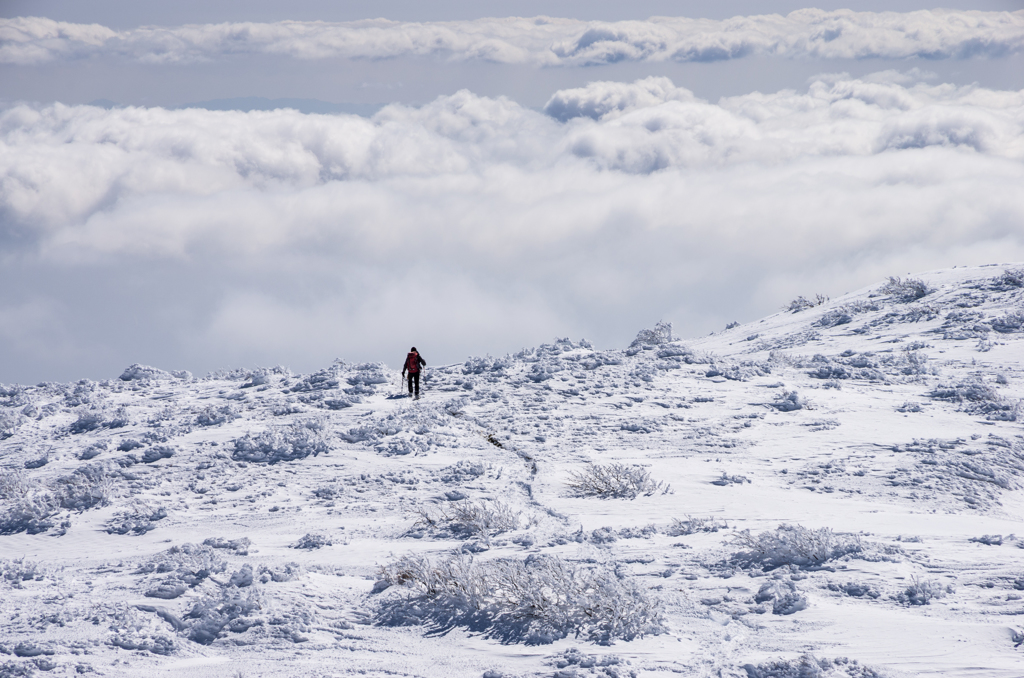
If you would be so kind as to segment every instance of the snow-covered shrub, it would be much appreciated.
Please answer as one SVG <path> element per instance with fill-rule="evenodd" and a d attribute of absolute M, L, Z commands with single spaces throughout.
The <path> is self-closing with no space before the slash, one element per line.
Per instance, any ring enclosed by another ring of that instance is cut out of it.
<path fill-rule="evenodd" d="M 881 594 L 875 589 L 868 584 L 849 582 L 844 584 L 828 583 L 828 590 L 842 593 L 849 596 L 861 598 L 865 597 L 875 599 L 879 598 Z"/>
<path fill-rule="evenodd" d="M 718 479 L 711 481 L 711 484 L 718 486 L 728 486 L 734 484 L 741 485 L 745 483 L 753 483 L 750 479 L 745 476 L 739 475 L 729 475 L 723 471 Z"/>
<path fill-rule="evenodd" d="M 796 391 L 788 391 L 777 395 L 774 402 L 769 404 L 773 407 L 782 412 L 789 412 L 803 409 L 808 406 L 806 400 Z"/>
<path fill-rule="evenodd" d="M 824 304 L 830 299 L 826 295 L 817 294 L 813 300 L 809 300 L 801 295 L 789 302 L 783 309 L 789 312 L 795 313 Z"/>
<path fill-rule="evenodd" d="M 935 291 L 922 280 L 913 278 L 903 279 L 892 275 L 888 280 L 879 290 L 880 293 L 890 296 L 894 301 L 903 302 L 908 302 L 915 301 Z"/>
<path fill-rule="evenodd" d="M 472 481 L 481 476 L 487 471 L 483 463 L 469 460 L 461 460 L 455 464 L 447 467 L 440 471 L 440 480 L 446 484 L 467 482 Z"/>
<path fill-rule="evenodd" d="M 228 587 L 221 590 L 219 596 L 206 596 L 195 603 L 183 621 L 186 627 L 183 631 L 188 639 L 201 645 L 209 645 L 225 631 L 239 633 L 244 632 L 253 627 L 265 623 L 260 619 L 253 619 L 254 613 L 262 609 L 264 605 L 260 591 L 254 586 L 250 586 L 245 593 L 234 587 Z"/>
<path fill-rule="evenodd" d="M 303 377 L 293 386 L 289 390 L 296 393 L 305 393 L 337 388 L 341 385 L 335 368 L 328 368 Z"/>
<path fill-rule="evenodd" d="M 330 537 L 321 534 L 307 533 L 296 543 L 291 547 L 297 549 L 313 550 L 321 548 L 325 546 L 331 546 L 333 543 Z"/>
<path fill-rule="evenodd" d="M 928 395 L 933 398 L 958 403 L 963 411 L 969 414 L 980 414 L 991 420 L 1017 421 L 1021 404 L 1008 401 L 1000 395 L 996 388 L 979 380 L 966 380 L 953 385 L 946 384 L 938 386 Z"/>
<path fill-rule="evenodd" d="M 860 664 L 856 661 L 841 657 L 831 660 L 824 658 L 818 659 L 808 653 L 794 660 L 775 660 L 756 665 L 746 664 L 742 666 L 748 678 L 885 678 L 885 674 L 874 669 Z"/>
<path fill-rule="evenodd" d="M 131 438 L 125 438 L 118 444 L 117 451 L 129 452 L 135 449 L 143 447 L 143 443 Z"/>
<path fill-rule="evenodd" d="M 946 593 L 951 592 L 948 587 L 944 588 L 939 582 L 929 580 L 922 581 L 912 576 L 911 583 L 906 589 L 895 596 L 895 600 L 900 603 L 906 605 L 930 605 L 932 600 L 944 597 Z"/>
<path fill-rule="evenodd" d="M 244 377 L 245 381 L 239 388 L 243 389 L 261 386 L 269 384 L 273 381 L 274 377 L 282 377 L 286 378 L 291 376 L 290 370 L 282 366 L 277 366 L 273 368 L 267 368 L 259 367 L 246 373 Z"/>
<path fill-rule="evenodd" d="M 853 319 L 853 315 L 844 308 L 846 307 L 841 307 L 827 312 L 818 320 L 813 323 L 816 327 L 829 328 L 851 323 Z"/>
<path fill-rule="evenodd" d="M 103 426 L 104 422 L 102 412 L 94 411 L 84 410 L 79 412 L 77 420 L 70 425 L 69 432 L 73 434 L 78 434 L 93 431 Z"/>
<path fill-rule="evenodd" d="M 861 552 L 863 548 L 859 538 L 855 536 L 839 537 L 830 528 L 811 529 L 796 525 L 782 525 L 773 531 L 767 531 L 755 536 L 748 530 L 735 532 L 733 543 L 744 549 L 733 556 L 732 560 L 744 567 L 758 567 L 767 570 L 789 565 L 805 568 L 817 567 L 843 556 Z"/>
<path fill-rule="evenodd" d="M 258 571 L 258 578 L 260 582 L 265 584 L 272 582 L 280 583 L 291 581 L 298 578 L 304 574 L 304 569 L 298 563 L 290 562 L 279 566 L 273 566 L 261 565 Z"/>
<path fill-rule="evenodd" d="M 350 386 L 343 391 L 352 397 L 363 394 L 374 394 L 376 385 L 388 383 L 388 378 L 386 372 L 386 366 L 382 363 L 364 363 L 352 366 L 352 372 L 347 376 L 346 381 Z"/>
<path fill-rule="evenodd" d="M 971 542 L 992 546 L 1001 546 L 1003 543 L 1003 539 L 1002 535 L 996 534 L 994 535 L 983 535 L 980 537 L 972 537 L 967 540 Z"/>
<path fill-rule="evenodd" d="M 0 439 L 8 438 L 12 436 L 17 428 L 24 422 L 24 417 L 20 412 L 3 409 L 5 410 L 0 410 Z"/>
<path fill-rule="evenodd" d="M 43 573 L 38 563 L 21 558 L 12 560 L 4 559 L 0 559 L 0 582 L 4 583 L 15 588 L 20 588 L 23 581 L 29 581 L 35 579 L 42 579 Z"/>
<path fill-rule="evenodd" d="M 668 486 L 661 482 L 654 481 L 648 471 L 641 466 L 616 463 L 605 465 L 591 464 L 583 471 L 572 471 L 566 483 L 573 497 L 624 498 L 633 499 L 641 495 L 649 496 L 659 491 L 667 492 Z"/>
<path fill-rule="evenodd" d="M 760 603 L 772 602 L 772 613 L 778 615 L 789 615 L 807 608 L 807 598 L 798 591 L 795 584 L 790 580 L 778 578 L 770 580 L 761 586 L 758 592 L 754 597 L 755 602 Z"/>
<path fill-rule="evenodd" d="M 487 356 L 485 357 L 471 357 L 462 365 L 462 373 L 465 375 L 479 375 L 491 373 L 497 376 L 503 375 L 506 369 L 515 364 L 509 355 L 501 358 L 494 358 Z"/>
<path fill-rule="evenodd" d="M 229 540 L 219 537 L 212 537 L 204 540 L 203 545 L 216 549 L 226 549 L 234 551 L 236 555 L 248 555 L 248 550 L 251 544 L 251 540 L 245 537 L 235 540 Z"/>
<path fill-rule="evenodd" d="M 283 461 L 291 461 L 329 452 L 324 423 L 314 419 L 284 427 L 273 427 L 255 436 L 247 434 L 233 442 L 232 458 L 237 461 L 272 464 Z"/>
<path fill-rule="evenodd" d="M 628 640 L 661 631 L 662 611 L 660 602 L 631 580 L 622 578 L 610 565 L 572 563 L 554 556 L 531 556 L 525 560 L 502 558 L 479 562 L 465 556 L 455 556 L 433 560 L 420 556 L 407 556 L 380 569 L 375 593 L 395 587 L 377 609 L 377 622 L 386 625 L 426 624 L 441 629 L 465 626 L 505 642 L 523 642 L 529 644 L 548 644 L 571 634 L 594 642 L 609 644 L 616 639 Z"/>
<path fill-rule="evenodd" d="M 1024 268 L 1019 268 L 1015 269 L 1006 269 L 1002 274 L 991 279 L 990 284 L 993 289 L 999 291 L 1008 291 L 1024 287 Z"/>
<path fill-rule="evenodd" d="M 156 528 L 154 522 L 161 520 L 167 516 L 167 511 L 163 508 L 152 509 L 144 505 L 140 505 L 127 510 L 116 512 L 112 518 L 107 522 L 106 529 L 108 534 L 129 535 L 140 536 Z"/>
<path fill-rule="evenodd" d="M 236 419 L 239 415 L 237 409 L 231 405 L 225 405 L 218 407 L 211 405 L 206 407 L 197 414 L 195 420 L 195 425 L 205 427 L 214 426 L 218 426 Z"/>
<path fill-rule="evenodd" d="M 714 517 L 702 518 L 694 518 L 688 515 L 685 520 L 680 520 L 673 517 L 671 525 L 666 529 L 666 534 L 670 536 L 684 536 L 702 532 L 716 532 L 722 529 L 728 529 L 728 525 L 724 520 L 720 523 Z"/>
<path fill-rule="evenodd" d="M 596 352 L 581 360 L 580 365 L 584 370 L 595 370 L 603 366 L 612 365 L 618 365 L 622 364 L 622 353 L 615 351 L 606 351 L 602 352 Z"/>
<path fill-rule="evenodd" d="M 187 371 L 166 371 L 156 368 L 136 363 L 126 368 L 119 378 L 121 381 L 151 380 L 191 379 L 192 375 Z"/>
<path fill-rule="evenodd" d="M 98 456 L 107 450 L 107 445 L 105 441 L 99 441 L 89 445 L 77 455 L 77 459 L 84 461 L 90 460 Z"/>
<path fill-rule="evenodd" d="M 143 614 L 138 608 L 125 608 L 115 615 L 110 626 L 112 634 L 108 641 L 112 646 L 131 651 L 144 651 L 158 655 L 171 655 L 177 651 L 178 645 L 174 638 L 166 633 L 167 626 L 165 621 L 159 621 L 151 616 Z M 182 623 L 173 617 L 178 624 Z"/>
<path fill-rule="evenodd" d="M 141 460 L 144 463 L 150 464 L 160 460 L 172 457 L 176 454 L 176 450 L 173 446 L 163 445 L 155 445 L 146 449 L 143 453 Z"/>
<path fill-rule="evenodd" d="M 636 678 L 639 674 L 630 667 L 630 662 L 614 655 L 605 655 L 601 656 L 585 654 L 576 648 L 570 648 L 547 659 L 546 663 L 558 669 L 554 674 L 554 678 L 584 678 L 584 676 L 601 676 L 605 678 Z M 580 670 L 587 671 L 581 675 Z"/>
<path fill-rule="evenodd" d="M 498 500 L 475 502 L 467 500 L 462 500 L 448 503 L 439 507 L 436 513 L 428 510 L 421 510 L 419 519 L 413 529 L 417 528 L 442 531 L 461 538 L 477 536 L 488 537 L 502 533 L 520 529 L 522 522 L 522 512 L 515 510 L 507 504 Z"/>
<path fill-rule="evenodd" d="M 658 322 L 653 329 L 644 329 L 639 332 L 629 347 L 631 348 L 647 345 L 654 346 L 668 343 L 673 341 L 672 330 L 672 323 Z"/>
<path fill-rule="evenodd" d="M 1014 311 L 991 321 L 991 326 L 993 330 L 1002 333 L 1014 333 L 1024 331 L 1024 312 L 1020 311 Z"/>

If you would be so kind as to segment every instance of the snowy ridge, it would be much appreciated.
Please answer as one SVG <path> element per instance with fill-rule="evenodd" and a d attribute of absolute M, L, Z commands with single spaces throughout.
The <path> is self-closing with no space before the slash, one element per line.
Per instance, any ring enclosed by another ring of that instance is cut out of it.
<path fill-rule="evenodd" d="M 1024 653 L 1023 412 L 1024 266 L 1012 264 L 945 270 L 890 281 L 833 300 L 800 297 L 774 316 L 682 342 L 666 324 L 642 332 L 626 350 L 603 350 L 567 338 L 510 355 L 426 370 L 421 401 L 404 398 L 397 373 L 378 363 L 334 365 L 297 376 L 282 368 L 220 372 L 203 378 L 134 364 L 112 381 L 0 387 L 0 675 L 195 676 L 758 676 L 1019 675 Z"/>

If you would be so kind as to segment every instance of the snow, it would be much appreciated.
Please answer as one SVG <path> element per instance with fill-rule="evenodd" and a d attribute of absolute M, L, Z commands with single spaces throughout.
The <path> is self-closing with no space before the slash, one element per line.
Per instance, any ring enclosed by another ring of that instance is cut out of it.
<path fill-rule="evenodd" d="M 283 368 L 217 373 L 204 378 L 135 364 L 110 381 L 0 387 L 0 675 L 187 676 L 798 676 L 1019 676 L 1024 665 L 1024 496 L 1024 433 L 1021 429 L 1024 287 L 1020 264 L 939 270 L 831 299 L 807 298 L 765 319 L 682 341 L 664 324 L 645 331 L 626 350 L 604 350 L 567 338 L 501 358 L 479 357 L 425 371 L 421 401 L 405 399 L 398 374 L 381 364 L 335 363 L 311 375 L 293 375 Z"/>

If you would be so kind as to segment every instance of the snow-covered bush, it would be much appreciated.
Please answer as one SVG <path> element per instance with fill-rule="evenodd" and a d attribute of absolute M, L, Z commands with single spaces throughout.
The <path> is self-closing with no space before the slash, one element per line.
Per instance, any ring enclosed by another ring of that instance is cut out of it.
<path fill-rule="evenodd" d="M 273 427 L 255 436 L 247 434 L 233 442 L 232 458 L 237 461 L 272 464 L 283 461 L 291 461 L 329 452 L 324 422 L 313 419 L 286 427 Z"/>
<path fill-rule="evenodd" d="M 139 505 L 127 510 L 119 511 L 107 522 L 106 529 L 108 534 L 129 535 L 140 536 L 156 528 L 154 522 L 164 519 L 167 515 L 166 509 L 162 508 L 153 509 L 143 505 Z"/>
<path fill-rule="evenodd" d="M 167 371 L 152 367 L 136 363 L 126 368 L 119 378 L 121 381 L 151 380 L 191 379 L 192 375 L 187 371 Z"/>
<path fill-rule="evenodd" d="M 855 536 L 839 537 L 830 528 L 811 529 L 796 525 L 782 525 L 773 531 L 767 531 L 755 536 L 746 530 L 736 532 L 732 542 L 744 549 L 733 556 L 732 560 L 744 567 L 758 567 L 767 570 L 789 565 L 805 568 L 813 568 L 847 555 L 861 552 L 863 548 L 859 538 Z"/>
<path fill-rule="evenodd" d="M 839 592 L 852 597 L 862 598 L 865 597 L 875 599 L 879 598 L 881 594 L 871 586 L 867 584 L 852 582 L 848 582 L 844 584 L 828 583 L 828 589 L 832 591 Z"/>
<path fill-rule="evenodd" d="M 948 587 L 944 588 L 939 582 L 928 580 L 922 581 L 915 577 L 912 577 L 910 585 L 903 591 L 898 594 L 894 597 L 897 602 L 906 605 L 930 605 L 932 600 L 944 597 L 946 593 L 951 592 Z"/>
<path fill-rule="evenodd" d="M 170 458 L 176 454 L 176 450 L 173 446 L 163 445 L 155 445 L 144 450 L 141 460 L 144 463 L 150 464 L 163 459 Z"/>
<path fill-rule="evenodd" d="M 197 414 L 195 420 L 195 425 L 203 427 L 216 426 L 229 422 L 239 417 L 237 409 L 231 405 L 225 405 L 218 407 L 210 405 L 206 407 Z"/>
<path fill-rule="evenodd" d="M 885 678 L 885 674 L 881 673 L 874 669 L 860 664 L 856 661 L 841 657 L 831 660 L 824 658 L 818 659 L 808 653 L 794 660 L 775 660 L 756 665 L 746 664 L 742 666 L 749 678 Z"/>
<path fill-rule="evenodd" d="M 0 583 L 4 583 L 15 588 L 20 588 L 23 581 L 29 581 L 35 579 L 41 579 L 43 575 L 40 565 L 38 563 L 21 558 L 12 560 L 4 559 L 0 559 Z"/>
<path fill-rule="evenodd" d="M 472 481 L 481 476 L 487 471 L 483 463 L 469 460 L 461 460 L 455 464 L 447 467 L 440 471 L 440 480 L 446 484 L 467 482 Z"/>
<path fill-rule="evenodd" d="M 251 540 L 248 538 L 242 538 L 235 540 L 230 540 L 219 537 L 212 537 L 204 540 L 203 545 L 216 549 L 227 549 L 233 551 L 237 555 L 248 555 L 248 550 L 251 545 Z"/>
<path fill-rule="evenodd" d="M 728 529 L 727 522 L 723 520 L 720 524 L 717 519 L 712 517 L 704 518 L 694 518 L 688 515 L 685 520 L 680 520 L 673 517 L 671 525 L 666 529 L 666 534 L 670 536 L 684 536 L 702 532 L 716 532 L 722 529 Z"/>
<path fill-rule="evenodd" d="M 603 564 L 577 564 L 552 556 L 532 556 L 524 560 L 502 558 L 479 562 L 463 555 L 433 560 L 420 556 L 407 556 L 380 569 L 375 593 L 395 587 L 378 607 L 377 622 L 387 625 L 426 624 L 442 630 L 463 625 L 505 642 L 523 642 L 529 644 L 548 644 L 571 634 L 598 643 L 609 644 L 616 639 L 628 640 L 661 631 L 662 611 L 660 602 L 631 580 L 620 577 L 613 567 Z"/>
<path fill-rule="evenodd" d="M 583 471 L 572 471 L 566 483 L 573 497 L 624 498 L 633 499 L 641 495 L 649 496 L 659 491 L 668 492 L 668 486 L 661 482 L 654 481 L 648 471 L 641 466 L 616 463 L 605 465 L 591 464 Z"/>
<path fill-rule="evenodd" d="M 1019 268 L 1015 269 L 1006 269 L 1002 274 L 991 279 L 990 284 L 993 289 L 999 291 L 1008 291 L 1024 287 L 1024 268 Z"/>
<path fill-rule="evenodd" d="M 480 375 L 490 373 L 499 376 L 503 375 L 506 369 L 510 367 L 514 364 L 510 356 L 499 358 L 487 357 L 471 357 L 462 365 L 462 373 L 465 375 Z"/>
<path fill-rule="evenodd" d="M 108 641 L 112 646 L 131 651 L 143 651 L 158 655 L 171 655 L 177 651 L 178 645 L 174 638 L 166 633 L 167 624 L 143 613 L 147 606 L 125 608 L 115 615 L 110 626 L 111 635 Z M 174 617 L 170 617 L 180 625 L 182 623 Z"/>
<path fill-rule="evenodd" d="M 262 625 L 264 620 L 252 618 L 264 605 L 260 592 L 255 586 L 251 586 L 244 592 L 235 587 L 228 587 L 221 590 L 219 596 L 206 596 L 195 603 L 184 620 L 186 627 L 183 631 L 188 639 L 199 644 L 208 645 L 218 638 L 225 630 L 236 633 L 242 633 L 255 626 Z"/>
<path fill-rule="evenodd" d="M 1002 333 L 1014 333 L 1024 331 L 1024 312 L 1020 311 L 1014 311 L 991 321 L 991 326 L 993 330 Z"/>
<path fill-rule="evenodd" d="M 107 451 L 107 445 L 105 441 L 98 441 L 89 445 L 77 455 L 78 460 L 87 461 L 92 459 Z"/>
<path fill-rule="evenodd" d="M 514 510 L 511 506 L 498 500 L 477 502 L 463 500 L 448 503 L 439 507 L 435 513 L 427 510 L 420 511 L 420 517 L 414 528 L 443 531 L 458 537 L 467 537 L 478 536 L 487 537 L 519 529 L 522 524 L 522 512 Z"/>
<path fill-rule="evenodd" d="M 630 667 L 630 662 L 614 655 L 605 655 L 601 656 L 585 654 L 576 648 L 570 648 L 547 659 L 546 663 L 558 669 L 554 674 L 554 678 L 584 678 L 584 676 L 601 676 L 605 678 L 637 678 L 638 673 Z M 587 671 L 581 675 L 580 670 Z"/>
<path fill-rule="evenodd" d="M 1019 415 L 1020 404 L 1006 400 L 995 387 L 979 380 L 965 380 L 952 385 L 946 384 L 938 386 L 928 395 L 933 398 L 958 403 L 963 411 L 969 414 L 980 414 L 991 420 L 1016 421 Z"/>
<path fill-rule="evenodd" d="M 822 305 L 830 300 L 828 297 L 818 293 L 813 300 L 809 300 L 801 295 L 789 302 L 783 309 L 789 312 L 796 313 L 811 308 Z"/>
<path fill-rule="evenodd" d="M 24 417 L 20 412 L 3 409 L 5 410 L 0 410 L 0 439 L 8 438 L 12 436 L 17 428 L 24 422 Z"/>
<path fill-rule="evenodd" d="M 77 420 L 70 425 L 69 432 L 73 434 L 78 434 L 93 431 L 103 426 L 104 422 L 102 412 L 86 410 L 79 412 Z"/>
<path fill-rule="evenodd" d="M 899 277 L 891 276 L 888 280 L 878 291 L 889 296 L 895 301 L 902 302 L 908 302 L 915 301 L 935 291 L 922 280 L 913 278 L 903 279 Z"/>
<path fill-rule="evenodd" d="M 636 337 L 630 345 L 630 349 L 646 345 L 653 346 L 669 343 L 673 341 L 672 328 L 672 323 L 658 322 L 653 329 L 644 329 L 639 332 Z"/>
<path fill-rule="evenodd" d="M 812 324 L 816 326 L 824 328 L 830 328 L 850 323 L 853 319 L 852 314 L 843 307 L 827 311 L 819 320 Z"/>
<path fill-rule="evenodd" d="M 780 578 L 770 580 L 762 585 L 754 598 L 755 602 L 763 604 L 770 602 L 772 606 L 772 613 L 776 615 L 789 615 L 807 608 L 808 603 L 807 598 L 798 591 L 795 584 L 790 580 Z"/>
<path fill-rule="evenodd" d="M 729 475 L 723 471 L 718 479 L 711 481 L 711 484 L 718 486 L 728 486 L 734 484 L 740 485 L 753 482 L 745 476 L 739 475 Z"/>
<path fill-rule="evenodd" d="M 291 547 L 297 549 L 313 550 L 321 548 L 325 546 L 331 546 L 333 543 L 329 537 L 321 534 L 307 533 L 296 543 Z"/>
<path fill-rule="evenodd" d="M 806 400 L 796 391 L 788 391 L 777 395 L 774 402 L 769 404 L 773 407 L 782 412 L 789 412 L 803 409 L 808 406 Z"/>

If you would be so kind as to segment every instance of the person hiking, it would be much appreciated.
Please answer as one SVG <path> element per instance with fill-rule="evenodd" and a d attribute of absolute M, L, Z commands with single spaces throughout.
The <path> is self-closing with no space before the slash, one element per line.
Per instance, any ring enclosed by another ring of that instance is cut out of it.
<path fill-rule="evenodd" d="M 406 358 L 402 372 L 403 380 L 408 372 L 408 387 L 410 396 L 414 396 L 414 384 L 415 386 L 415 398 L 419 399 L 419 393 L 420 373 L 421 367 L 426 365 L 425 361 L 419 354 L 416 348 L 412 347 Z"/>

